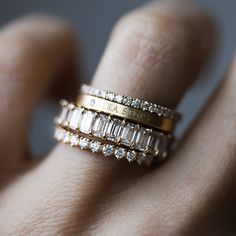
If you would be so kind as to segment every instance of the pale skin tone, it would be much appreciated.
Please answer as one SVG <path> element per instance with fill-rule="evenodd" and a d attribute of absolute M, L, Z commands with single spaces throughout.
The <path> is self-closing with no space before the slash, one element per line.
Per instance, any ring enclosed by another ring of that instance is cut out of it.
<path fill-rule="evenodd" d="M 2 28 L 0 34 L 0 159 L 0 235 L 149 235 L 236 235 L 235 221 L 236 217 L 235 199 L 236 155 L 236 105 L 236 60 L 233 61 L 219 87 L 189 130 L 178 149 L 164 165 L 150 170 L 119 161 L 101 157 L 60 143 L 39 163 L 33 163 L 28 146 L 28 126 L 33 109 L 52 84 L 57 86 L 54 90 L 63 92 L 66 83 L 71 88 L 70 93 L 76 92 L 72 81 L 76 55 L 76 44 L 72 31 L 65 23 L 48 17 L 38 16 L 30 16 L 16 21 Z M 194 7 L 164 3 L 146 6 L 132 12 L 123 17 L 116 25 L 104 54 L 92 81 L 94 86 L 147 100 L 170 107 L 175 108 L 208 59 L 215 39 L 215 27 L 207 13 Z"/>

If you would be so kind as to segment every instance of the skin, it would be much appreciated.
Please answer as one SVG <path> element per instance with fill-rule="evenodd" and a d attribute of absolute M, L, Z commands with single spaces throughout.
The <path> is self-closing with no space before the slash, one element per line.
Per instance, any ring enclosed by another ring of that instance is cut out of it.
<path fill-rule="evenodd" d="M 157 168 L 146 169 L 123 162 L 99 156 L 58 143 L 49 154 L 39 163 L 35 163 L 29 151 L 27 136 L 31 114 L 38 101 L 48 93 L 64 95 L 75 92 L 74 74 L 76 62 L 76 44 L 72 30 L 67 24 L 57 19 L 43 16 L 27 16 L 2 28 L 0 34 L 0 151 L 0 235 L 127 235 L 175 235 L 236 235 L 236 206 L 235 202 L 236 152 L 235 134 L 236 120 L 236 60 L 234 60 L 218 88 L 185 136 L 179 148 L 164 165 Z M 147 5 L 127 14 L 116 24 L 107 47 L 92 81 L 92 85 L 120 93 L 147 100 L 170 107 L 175 108 L 211 55 L 215 37 L 215 27 L 210 16 L 203 10 L 185 4 L 165 3 Z"/>

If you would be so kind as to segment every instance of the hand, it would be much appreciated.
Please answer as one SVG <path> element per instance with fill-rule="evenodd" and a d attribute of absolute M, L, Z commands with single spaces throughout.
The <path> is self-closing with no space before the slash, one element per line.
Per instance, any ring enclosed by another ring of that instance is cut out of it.
<path fill-rule="evenodd" d="M 34 163 L 28 150 L 27 133 L 32 110 L 39 99 L 53 83 L 57 83 L 56 91 L 61 93 L 61 88 L 69 88 L 71 93 L 76 91 L 72 78 L 75 62 L 75 41 L 70 28 L 64 23 L 47 17 L 31 16 L 17 21 L 3 28 L 0 34 L 0 107 L 1 126 L 0 143 L 0 176 L 1 182 L 0 205 L 0 235 L 127 235 L 236 235 L 235 221 L 236 211 L 235 207 L 236 147 L 236 105 L 236 62 L 234 62 L 221 84 L 187 134 L 177 152 L 163 165 L 149 170 L 108 158 L 97 157 L 86 151 L 59 144 L 39 163 Z M 214 44 L 215 31 L 211 19 L 206 13 L 195 7 L 179 4 L 162 3 L 150 5 L 134 11 L 123 17 L 116 25 L 107 48 L 92 81 L 94 86 L 158 103 L 171 108 L 175 108 L 186 91 L 193 81 L 211 53 L 211 49 Z M 52 79 L 59 76 L 63 78 L 57 82 Z"/>

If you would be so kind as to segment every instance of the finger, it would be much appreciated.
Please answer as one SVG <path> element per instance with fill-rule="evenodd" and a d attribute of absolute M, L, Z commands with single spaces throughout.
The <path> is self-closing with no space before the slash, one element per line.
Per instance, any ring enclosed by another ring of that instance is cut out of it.
<path fill-rule="evenodd" d="M 0 32 L 0 84 L 0 99 L 1 121 L 0 125 L 1 133 L 0 145 L 1 151 L 1 155 L 0 164 L 2 168 L 12 166 L 16 161 L 26 157 L 26 148 L 28 128 L 32 110 L 35 104 L 51 85 L 55 77 L 65 77 L 65 73 L 72 74 L 67 71 L 74 71 L 75 59 L 75 42 L 73 34 L 70 28 L 64 23 L 52 18 L 39 16 L 30 16 L 19 20 L 3 28 Z"/>
<path fill-rule="evenodd" d="M 175 107 L 187 87 L 194 79 L 204 59 L 207 46 L 206 42 L 211 38 L 211 25 L 207 16 L 200 11 L 180 5 L 168 5 L 162 4 L 140 9 L 123 18 L 115 28 L 113 35 L 93 80 L 93 84 L 106 89 L 136 97 L 147 99 L 171 107 Z M 62 222 L 69 224 L 72 230 L 79 226 L 81 233 L 89 218 L 92 220 L 92 209 L 88 206 L 95 206 L 101 201 L 105 200 L 108 195 L 112 195 L 119 190 L 126 188 L 127 182 L 132 181 L 131 175 L 133 168 L 109 159 L 94 158 L 92 154 L 68 147 L 64 145 L 58 145 L 52 152 L 49 157 L 39 168 L 25 176 L 25 180 L 35 197 L 30 203 L 40 206 L 40 199 L 44 196 L 50 209 L 67 209 L 60 214 L 60 220 L 56 215 L 52 217 L 52 212 L 45 212 L 46 216 L 55 219 L 54 226 L 63 227 Z M 33 196 L 29 196 L 21 200 L 28 202 Z M 9 205 L 4 204 L 6 210 Z M 19 204 L 24 206 L 24 201 Z M 25 208 L 24 214 L 28 214 Z"/>
<path fill-rule="evenodd" d="M 158 223 L 158 231 L 162 235 L 177 235 L 181 234 L 192 235 L 215 235 L 219 233 L 223 235 L 229 235 L 235 232 L 235 224 L 236 210 L 235 206 L 236 188 L 235 180 L 236 174 L 236 157 L 235 129 L 236 121 L 235 119 L 236 109 L 235 105 L 236 97 L 235 91 L 236 87 L 236 56 L 224 80 L 223 80 L 186 136 L 181 147 L 171 161 L 167 163 L 162 168 L 146 177 L 132 188 L 116 198 L 126 200 L 121 203 L 125 206 L 120 208 L 115 215 L 106 214 L 106 217 L 112 221 L 106 223 L 111 226 L 115 222 L 123 226 L 123 222 L 117 222 L 122 211 L 127 219 L 132 219 L 138 215 L 140 216 L 135 225 L 136 230 L 141 230 L 140 224 L 145 220 L 149 222 L 148 227 L 144 229 L 146 234 L 149 235 L 156 229 Z M 132 203 L 138 204 L 133 206 L 136 210 L 129 212 L 124 207 Z M 152 214 L 148 213 L 147 209 L 153 209 Z M 179 231 L 184 228 L 184 233 Z M 123 230 L 127 230 L 127 224 Z M 141 191 L 145 188 L 145 192 Z M 150 224 L 151 219 L 154 219 Z"/>

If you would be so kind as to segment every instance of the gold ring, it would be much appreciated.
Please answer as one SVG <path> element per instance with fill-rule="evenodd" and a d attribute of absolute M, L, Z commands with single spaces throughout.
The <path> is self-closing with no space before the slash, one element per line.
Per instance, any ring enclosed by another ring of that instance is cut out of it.
<path fill-rule="evenodd" d="M 66 129 L 59 126 L 56 126 L 54 134 L 54 138 L 59 142 L 61 142 L 65 144 L 69 144 L 74 147 L 78 147 L 83 150 L 89 150 L 93 152 L 94 153 L 102 153 L 103 155 L 108 157 L 113 156 L 117 159 L 119 160 L 124 159 L 128 160 L 130 162 L 137 162 L 139 165 L 144 164 L 148 166 L 154 161 L 162 161 L 161 159 L 155 160 L 154 160 L 154 156 L 150 154 L 146 154 L 142 152 L 139 152 L 125 148 L 114 145 L 103 143 L 105 142 L 96 141 L 92 139 L 84 137 L 70 131 L 66 130 Z"/>
<path fill-rule="evenodd" d="M 158 115 L 159 116 L 163 116 L 171 119 L 175 121 L 179 121 L 181 118 L 181 114 L 173 110 L 163 106 L 159 105 L 143 100 L 137 99 L 139 98 L 134 98 L 120 94 L 115 93 L 102 89 L 96 88 L 86 84 L 81 85 L 80 93 L 82 94 L 86 94 L 91 95 L 108 100 L 114 102 L 118 103 L 144 111 L 148 113 L 154 113 Z"/>

